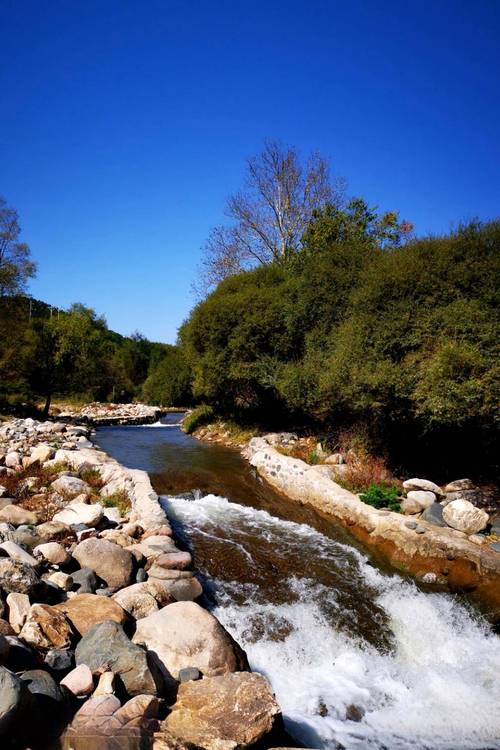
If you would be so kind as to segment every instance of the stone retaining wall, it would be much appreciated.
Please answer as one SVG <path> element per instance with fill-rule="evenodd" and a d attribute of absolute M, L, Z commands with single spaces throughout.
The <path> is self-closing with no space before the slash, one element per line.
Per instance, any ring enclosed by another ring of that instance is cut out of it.
<path fill-rule="evenodd" d="M 437 527 L 421 519 L 417 522 L 398 513 L 373 508 L 323 474 L 321 470 L 300 460 L 283 455 L 273 448 L 263 438 L 253 438 L 245 455 L 263 478 L 289 498 L 302 504 L 309 505 L 347 529 L 353 537 L 367 546 L 380 558 L 401 572 L 409 574 L 423 582 L 457 592 L 469 592 L 485 607 L 487 615 L 494 621 L 500 621 L 500 554 L 470 541 L 464 533 L 450 528 Z"/>

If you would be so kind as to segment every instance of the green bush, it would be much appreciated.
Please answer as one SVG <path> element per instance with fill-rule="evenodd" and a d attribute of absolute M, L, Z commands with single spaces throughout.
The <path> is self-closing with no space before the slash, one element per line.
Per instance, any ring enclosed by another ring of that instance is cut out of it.
<path fill-rule="evenodd" d="M 365 503 L 377 509 L 384 508 L 388 508 L 393 511 L 398 512 L 400 511 L 400 504 L 398 498 L 400 493 L 397 487 L 384 485 L 371 484 L 365 493 L 360 494 L 360 499 Z"/>
<path fill-rule="evenodd" d="M 214 410 L 211 406 L 203 404 L 192 410 L 185 418 L 182 425 L 184 431 L 189 434 L 193 433 L 197 428 L 209 422 L 214 419 L 215 414 Z"/>

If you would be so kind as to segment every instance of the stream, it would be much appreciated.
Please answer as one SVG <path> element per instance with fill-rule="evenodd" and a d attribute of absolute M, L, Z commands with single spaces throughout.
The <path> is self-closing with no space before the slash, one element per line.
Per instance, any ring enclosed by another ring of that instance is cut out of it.
<path fill-rule="evenodd" d="M 181 545 L 191 550 L 205 593 L 205 603 L 246 651 L 252 668 L 268 677 L 283 711 L 286 729 L 296 742 L 308 748 L 394 750 L 500 750 L 500 639 L 466 600 L 448 594 L 424 592 L 412 582 L 378 567 L 343 531 L 305 507 L 284 500 L 254 475 L 253 470 L 236 450 L 199 442 L 178 429 L 179 414 L 170 414 L 153 426 L 99 427 L 96 440 L 100 447 L 128 467 L 147 470 L 167 512 Z"/>

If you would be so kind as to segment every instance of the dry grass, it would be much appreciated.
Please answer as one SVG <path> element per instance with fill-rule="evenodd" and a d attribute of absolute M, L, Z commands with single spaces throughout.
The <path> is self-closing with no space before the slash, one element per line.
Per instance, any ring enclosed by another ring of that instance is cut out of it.
<path fill-rule="evenodd" d="M 351 491 L 357 493 L 365 491 L 372 485 L 401 488 L 401 482 L 395 478 L 387 467 L 383 458 L 371 456 L 365 452 L 355 456 L 351 456 L 341 477 L 336 480 L 342 486 Z"/>

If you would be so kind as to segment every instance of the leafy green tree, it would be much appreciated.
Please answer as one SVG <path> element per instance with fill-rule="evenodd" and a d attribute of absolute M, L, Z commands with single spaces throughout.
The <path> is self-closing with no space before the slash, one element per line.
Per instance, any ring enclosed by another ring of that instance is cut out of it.
<path fill-rule="evenodd" d="M 165 345 L 161 354 L 151 362 L 149 374 L 142 387 L 142 396 L 148 403 L 169 406 L 185 406 L 192 403 L 191 380 L 191 373 L 183 353 L 179 347 Z"/>
<path fill-rule="evenodd" d="M 19 240 L 21 230 L 17 211 L 7 205 L 6 200 L 0 196 L 0 296 L 19 294 L 25 290 L 28 280 L 36 274 L 36 264 L 31 260 L 29 246 Z"/>

